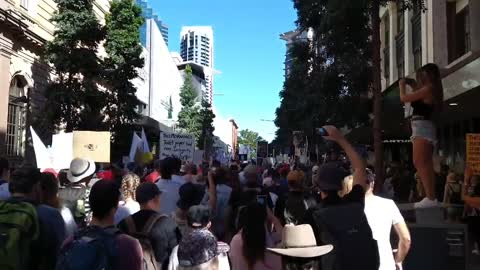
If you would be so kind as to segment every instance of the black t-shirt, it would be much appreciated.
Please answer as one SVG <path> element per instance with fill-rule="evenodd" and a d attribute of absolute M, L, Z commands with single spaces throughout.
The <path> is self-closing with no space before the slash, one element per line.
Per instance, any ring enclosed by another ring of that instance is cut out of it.
<path fill-rule="evenodd" d="M 175 221 L 169 217 L 163 216 L 153 226 L 149 236 L 152 247 L 155 254 L 156 261 L 162 264 L 162 269 L 167 269 L 170 255 L 174 247 L 177 246 L 181 239 L 181 233 Z M 142 210 L 132 215 L 132 217 L 137 231 L 141 232 L 149 219 L 155 215 L 160 215 L 156 212 L 151 210 Z M 122 231 L 128 233 L 128 228 L 124 219 L 118 224 L 118 228 Z"/>
<path fill-rule="evenodd" d="M 305 215 L 302 224 L 307 224 L 311 225 L 315 235 L 316 239 L 318 245 L 332 244 L 334 240 L 329 233 L 325 234 L 323 233 L 322 228 L 323 226 L 317 222 L 315 218 L 316 212 L 323 208 L 341 205 L 356 204 L 360 204 L 363 210 L 365 203 L 365 192 L 363 187 L 359 185 L 354 185 L 351 192 L 347 194 L 343 197 L 335 196 L 325 198 L 316 206 L 309 209 Z M 336 269 L 336 255 L 332 252 L 333 253 L 322 256 L 322 264 L 323 266 L 319 269 L 325 270 Z M 363 211 L 361 214 L 364 215 Z"/>

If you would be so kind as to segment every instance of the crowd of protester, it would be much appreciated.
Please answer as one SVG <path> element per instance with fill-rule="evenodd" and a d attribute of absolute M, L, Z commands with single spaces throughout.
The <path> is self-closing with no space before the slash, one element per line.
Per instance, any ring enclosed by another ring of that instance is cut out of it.
<path fill-rule="evenodd" d="M 106 167 L 84 159 L 73 159 L 69 170 L 57 173 L 49 170 L 42 172 L 27 165 L 11 171 L 7 159 L 0 160 L 0 269 L 105 269 L 152 270 L 199 269 L 238 270 L 317 269 L 332 270 L 343 269 L 386 270 L 401 269 L 410 247 L 410 235 L 405 221 L 393 200 L 410 196 L 397 180 L 402 171 L 391 168 L 387 173 L 387 183 L 391 184 L 395 192 L 384 192 L 389 199 L 373 195 L 375 176 L 350 144 L 335 127 L 327 126 L 328 139 L 336 142 L 346 155 L 346 162 L 339 162 L 337 158 L 332 158 L 323 164 L 307 167 L 297 164 L 272 164 L 265 162 L 260 165 L 231 162 L 228 167 L 215 161 L 197 166 L 172 157 L 155 161 L 147 158 L 143 164 L 114 164 Z M 478 242 L 480 199 L 478 179 L 467 169 L 463 185 L 447 179 L 444 195 L 446 201 L 456 203 L 458 198 L 455 193 L 460 188 L 460 199 L 466 203 L 469 222 Z M 391 246 L 390 237 L 392 226 L 399 240 L 398 246 Z"/>

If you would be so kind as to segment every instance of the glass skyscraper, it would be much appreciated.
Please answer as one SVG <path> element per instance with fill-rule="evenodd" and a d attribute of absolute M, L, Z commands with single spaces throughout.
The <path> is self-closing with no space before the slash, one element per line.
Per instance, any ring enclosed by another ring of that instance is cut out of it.
<path fill-rule="evenodd" d="M 142 14 L 145 19 L 153 19 L 156 23 L 162 34 L 163 39 L 164 39 L 168 47 L 168 40 L 169 32 L 168 25 L 164 24 L 157 14 L 155 14 L 153 10 L 149 5 L 147 0 L 136 0 L 136 3 L 140 6 L 142 10 Z M 148 47 L 146 46 L 147 38 L 147 27 L 145 22 L 141 27 L 140 30 L 140 36 L 141 42 L 144 47 Z"/>

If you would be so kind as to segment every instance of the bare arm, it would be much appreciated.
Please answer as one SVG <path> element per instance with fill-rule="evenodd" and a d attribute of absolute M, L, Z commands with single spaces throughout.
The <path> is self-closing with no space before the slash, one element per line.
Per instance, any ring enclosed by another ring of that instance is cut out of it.
<path fill-rule="evenodd" d="M 363 160 L 360 156 L 355 150 L 352 146 L 340 132 L 336 127 L 330 126 L 325 126 L 324 129 L 328 131 L 329 136 L 325 137 L 326 139 L 331 140 L 336 142 L 340 145 L 347 155 L 354 170 L 353 177 L 353 186 L 358 185 L 362 186 L 366 191 L 367 187 L 366 177 L 367 177 L 365 164 Z"/>
<path fill-rule="evenodd" d="M 427 85 L 410 93 L 407 93 L 407 83 L 405 79 L 400 79 L 399 83 L 400 93 L 400 98 L 403 103 L 407 103 L 426 99 L 431 98 L 432 94 L 432 90 L 430 85 Z"/>
<path fill-rule="evenodd" d="M 411 238 L 410 233 L 407 226 L 405 222 L 401 222 L 401 223 L 396 224 L 395 223 L 394 228 L 399 239 L 398 252 L 396 253 L 395 262 L 398 263 L 402 263 L 406 257 L 409 251 L 411 244 Z"/>

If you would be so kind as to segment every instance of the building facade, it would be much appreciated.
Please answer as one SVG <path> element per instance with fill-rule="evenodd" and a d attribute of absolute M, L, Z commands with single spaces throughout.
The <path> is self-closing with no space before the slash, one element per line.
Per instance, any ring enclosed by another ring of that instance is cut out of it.
<path fill-rule="evenodd" d="M 31 148 L 31 142 L 27 141 L 27 128 L 34 117 L 39 115 L 46 101 L 43 96 L 44 90 L 51 77 L 50 67 L 41 60 L 42 53 L 45 42 L 53 39 L 54 25 L 49 21 L 56 8 L 54 0 L 2 0 L 0 4 L 0 153 L 10 159 L 12 163 L 21 162 L 25 158 L 33 161 L 33 152 Z M 93 4 L 94 11 L 101 23 L 104 23 L 105 14 L 109 9 L 109 0 L 96 0 Z"/>
<path fill-rule="evenodd" d="M 290 53 L 290 50 L 295 43 L 302 42 L 308 42 L 312 40 L 313 38 L 313 29 L 308 29 L 310 30 L 304 31 L 296 30 L 287 32 L 280 35 L 280 39 L 284 40 L 286 42 L 286 46 L 285 63 L 284 61 L 285 69 L 284 67 L 285 73 L 285 78 L 289 76 L 293 60 L 293 59 Z"/>
<path fill-rule="evenodd" d="M 162 21 L 158 15 L 154 13 L 153 9 L 149 5 L 147 0 L 136 0 L 136 2 L 140 7 L 142 10 L 142 15 L 146 20 L 153 19 L 156 23 L 158 27 L 167 46 L 168 48 L 169 36 L 169 30 L 168 25 L 167 25 Z M 140 31 L 140 33 L 141 37 L 140 37 L 142 45 L 145 47 L 147 46 L 147 24 L 146 22 L 141 26 Z"/>
<path fill-rule="evenodd" d="M 178 114 L 181 108 L 180 97 L 180 89 L 183 84 L 183 79 L 175 61 L 172 57 L 159 28 L 157 22 L 153 19 L 146 19 L 146 48 L 149 54 L 149 59 L 148 64 L 150 77 L 149 82 L 149 101 L 147 105 L 148 116 L 158 122 L 170 126 L 174 126 L 177 120 Z"/>
<path fill-rule="evenodd" d="M 428 63 L 436 63 L 441 69 L 444 92 L 444 110 L 438 127 L 439 149 L 447 164 L 453 165 L 465 159 L 465 133 L 480 133 L 480 110 L 475 101 L 480 99 L 480 44 L 480 1 L 472 0 L 425 0 L 425 11 L 416 6 L 413 10 L 403 10 L 397 4 L 391 3 L 385 7 L 381 8 L 381 26 L 382 88 L 384 92 L 398 91 L 397 82 L 399 78 L 408 77 L 415 78 L 415 70 Z M 405 118 L 411 115 L 410 105 L 405 107 Z"/>
<path fill-rule="evenodd" d="M 204 95 L 211 105 L 213 102 L 213 88 L 214 54 L 214 45 L 213 30 L 211 26 L 188 26 L 181 29 L 181 56 L 185 62 L 194 62 L 204 67 L 207 84 L 207 90 Z"/>

